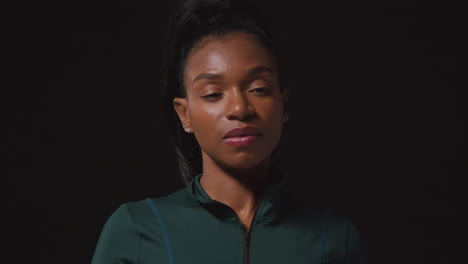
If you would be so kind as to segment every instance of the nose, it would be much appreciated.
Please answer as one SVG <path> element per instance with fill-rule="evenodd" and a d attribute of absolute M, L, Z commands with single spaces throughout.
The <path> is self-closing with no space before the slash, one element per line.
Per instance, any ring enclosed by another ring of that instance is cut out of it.
<path fill-rule="evenodd" d="M 230 120 L 244 120 L 252 118 L 256 116 L 256 113 L 254 108 L 250 103 L 241 89 L 233 89 L 233 92 L 229 94 L 229 99 L 228 97 L 226 108 L 226 117 Z"/>

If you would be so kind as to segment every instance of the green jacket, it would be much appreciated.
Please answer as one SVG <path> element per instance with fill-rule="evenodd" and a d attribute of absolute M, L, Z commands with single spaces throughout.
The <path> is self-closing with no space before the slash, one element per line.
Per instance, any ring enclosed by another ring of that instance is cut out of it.
<path fill-rule="evenodd" d="M 92 260 L 92 264 L 113 264 L 120 263 L 137 264 L 304 264 L 367 263 L 366 248 L 356 228 L 347 217 L 335 215 L 326 211 L 310 208 L 295 202 L 287 196 L 279 184 L 271 184 L 267 185 L 255 213 L 249 233 L 245 232 L 243 226 L 235 212 L 228 206 L 210 198 L 203 189 L 199 181 L 201 173 L 192 179 L 188 186 L 169 195 L 135 202 L 124 203 L 110 216 L 104 226 Z"/>

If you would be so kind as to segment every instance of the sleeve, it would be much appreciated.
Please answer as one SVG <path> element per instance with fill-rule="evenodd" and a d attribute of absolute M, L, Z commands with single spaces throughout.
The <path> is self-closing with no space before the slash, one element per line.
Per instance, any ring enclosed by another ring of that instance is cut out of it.
<path fill-rule="evenodd" d="M 354 224 L 349 220 L 347 226 L 346 238 L 345 261 L 346 264 L 368 264 L 368 253 L 366 244 L 362 236 L 357 229 Z"/>
<path fill-rule="evenodd" d="M 107 220 L 102 229 L 92 260 L 91 264 L 118 264 L 123 263 L 130 264 L 137 263 L 140 250 L 140 236 L 131 217 L 129 210 L 126 204 L 122 204 Z"/>

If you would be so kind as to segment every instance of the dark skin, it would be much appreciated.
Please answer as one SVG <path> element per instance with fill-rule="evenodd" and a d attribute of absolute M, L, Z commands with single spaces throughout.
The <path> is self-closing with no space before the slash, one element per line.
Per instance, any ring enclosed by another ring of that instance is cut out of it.
<path fill-rule="evenodd" d="M 266 181 L 272 151 L 279 144 L 287 100 L 287 89 L 280 90 L 277 66 L 271 54 L 248 33 L 232 33 L 223 38 L 207 37 L 195 46 L 189 54 L 184 71 L 184 83 L 187 94 L 187 98 L 174 98 L 174 107 L 183 125 L 191 130 L 199 144 L 202 152 L 203 172 L 199 182 L 210 197 L 229 206 L 237 213 L 247 232 L 250 228 L 257 204 L 262 195 L 261 190 Z M 245 126 L 253 126 L 259 129 L 262 134 L 257 141 L 246 146 L 232 146 L 223 142 L 224 135 L 232 129 Z"/>

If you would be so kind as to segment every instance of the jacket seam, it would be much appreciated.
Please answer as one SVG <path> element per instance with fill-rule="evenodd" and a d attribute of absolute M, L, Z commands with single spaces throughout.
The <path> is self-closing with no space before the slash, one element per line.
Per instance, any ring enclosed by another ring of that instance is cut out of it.
<path fill-rule="evenodd" d="M 344 263 L 348 263 L 348 256 L 349 248 L 348 250 L 349 242 L 349 237 L 350 223 L 348 220 L 346 224 L 346 228 L 345 245 L 344 262 Z"/>
<path fill-rule="evenodd" d="M 142 236 L 140 232 L 138 230 L 138 237 L 139 241 L 138 246 L 138 252 L 136 264 L 140 263 L 141 247 L 141 236 Z M 134 225 L 135 229 L 137 230 L 135 221 L 134 220 L 131 213 L 129 208 L 127 204 L 124 204 L 126 208 L 133 225 Z"/>
<path fill-rule="evenodd" d="M 159 222 L 161 228 L 163 232 L 163 236 L 165 241 L 169 259 L 169 264 L 173 264 L 174 262 L 171 245 L 170 242 L 168 232 L 166 226 L 165 226 L 161 216 L 159 213 L 159 212 L 153 202 L 150 198 L 147 198 L 146 200 L 150 207 L 154 215 L 155 215 Z"/>
<path fill-rule="evenodd" d="M 323 259 L 325 244 L 327 230 L 328 224 L 328 215 L 329 214 L 325 213 L 323 219 L 322 235 L 321 242 L 321 247 L 319 257 L 319 261 L 317 262 L 321 264 L 323 263 Z"/>

